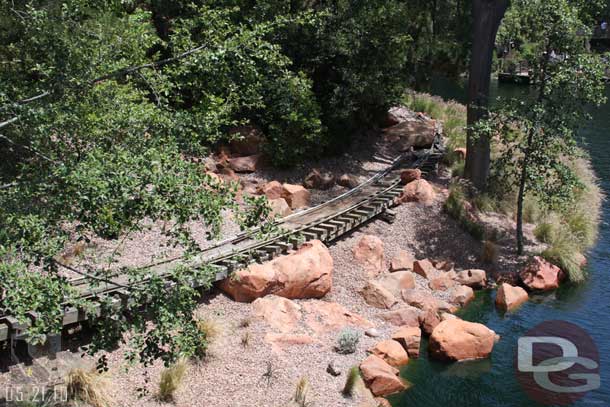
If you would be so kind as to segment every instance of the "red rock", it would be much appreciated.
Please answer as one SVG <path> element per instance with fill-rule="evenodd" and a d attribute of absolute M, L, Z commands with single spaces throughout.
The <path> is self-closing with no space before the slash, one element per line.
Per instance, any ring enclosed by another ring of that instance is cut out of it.
<path fill-rule="evenodd" d="M 375 407 L 392 407 L 391 403 L 386 399 L 381 397 L 376 397 L 374 401 L 376 403 Z"/>
<path fill-rule="evenodd" d="M 430 205 L 434 203 L 435 198 L 436 194 L 433 188 L 427 181 L 423 179 L 419 179 L 411 182 L 404 186 L 403 190 L 401 194 L 396 201 L 398 203 L 415 202 L 420 203 L 426 205 Z"/>
<path fill-rule="evenodd" d="M 272 181 L 267 183 L 261 188 L 260 192 L 264 195 L 270 200 L 281 198 L 283 194 L 284 188 L 283 190 L 282 184 L 277 181 Z"/>
<path fill-rule="evenodd" d="M 420 323 L 419 320 L 421 312 L 420 310 L 414 307 L 410 306 L 404 306 L 398 309 L 379 314 L 378 317 L 391 324 L 395 326 L 404 326 L 419 327 Z"/>
<path fill-rule="evenodd" d="M 391 366 L 382 359 L 375 355 L 370 355 L 360 364 L 360 368 L 364 382 L 375 396 L 385 396 L 406 390 L 407 387 L 403 381 L 398 376 L 399 370 Z"/>
<path fill-rule="evenodd" d="M 419 358 L 421 339 L 421 329 L 418 327 L 403 326 L 391 336 L 391 338 L 401 344 L 407 352 L 409 357 L 415 358 Z"/>
<path fill-rule="evenodd" d="M 260 167 L 261 161 L 261 155 L 253 155 L 249 156 L 231 158 L 228 160 L 230 166 L 235 172 L 240 173 L 249 173 L 257 171 Z"/>
<path fill-rule="evenodd" d="M 273 295 L 263 298 L 259 298 L 252 303 L 253 315 L 264 320 L 268 324 L 275 329 L 283 333 L 287 333 L 292 331 L 296 328 L 301 317 L 301 307 L 291 300 Z"/>
<path fill-rule="evenodd" d="M 463 270 L 457 273 L 455 279 L 458 282 L 463 285 L 466 285 L 473 288 L 483 288 L 486 284 L 486 273 L 484 270 L 476 269 L 471 269 L 469 270 Z"/>
<path fill-rule="evenodd" d="M 269 200 L 269 204 L 271 208 L 271 216 L 277 216 L 281 218 L 285 217 L 292 214 L 292 210 L 286 201 L 282 198 L 275 199 Z"/>
<path fill-rule="evenodd" d="M 413 256 L 408 252 L 404 250 L 399 250 L 396 256 L 391 260 L 390 267 L 390 272 L 394 272 L 402 270 L 413 270 L 413 264 L 415 260 Z"/>
<path fill-rule="evenodd" d="M 431 309 L 435 311 L 439 310 L 439 301 L 430 294 L 421 291 L 416 289 L 404 289 L 401 294 L 404 301 L 408 304 L 419 309 L 424 310 Z"/>
<path fill-rule="evenodd" d="M 208 184 L 211 185 L 218 185 L 224 183 L 219 175 L 212 172 L 206 172 L 205 174 L 209 179 Z"/>
<path fill-rule="evenodd" d="M 441 323 L 440 318 L 437 311 L 429 308 L 420 314 L 420 318 L 419 318 L 422 331 L 428 335 L 431 335 L 436 326 Z"/>
<path fill-rule="evenodd" d="M 432 260 L 432 263 L 434 267 L 438 270 L 449 272 L 453 270 L 455 265 L 453 262 L 446 260 Z"/>
<path fill-rule="evenodd" d="M 370 235 L 365 235 L 361 237 L 353 248 L 352 251 L 357 262 L 363 266 L 372 275 L 376 275 L 382 272 L 385 268 L 385 260 L 383 242 L 378 237 Z"/>
<path fill-rule="evenodd" d="M 274 351 L 279 352 L 283 352 L 287 347 L 308 345 L 316 342 L 315 339 L 308 335 L 300 334 L 285 334 L 267 333 L 264 338 L 265 342 L 269 343 Z"/>
<path fill-rule="evenodd" d="M 263 135 L 261 130 L 254 126 L 245 125 L 233 128 L 234 129 L 229 130 L 229 135 L 231 136 L 231 140 L 229 144 L 231 153 L 238 156 L 246 156 L 258 154 L 260 151 L 260 146 L 263 141 Z"/>
<path fill-rule="evenodd" d="M 394 297 L 400 298 L 402 289 L 410 289 L 415 287 L 415 279 L 413 273 L 407 270 L 403 270 L 389 274 L 384 274 L 379 278 L 378 283 L 390 292 Z"/>
<path fill-rule="evenodd" d="M 511 311 L 517 308 L 522 304 L 528 301 L 529 297 L 527 293 L 523 288 L 519 287 L 515 287 L 510 285 L 504 282 L 497 291 L 495 303 L 498 308 L 504 311 Z"/>
<path fill-rule="evenodd" d="M 436 277 L 439 273 L 433 265 L 427 258 L 423 260 L 418 260 L 413 263 L 413 271 L 423 277 L 430 280 L 430 279 Z"/>
<path fill-rule="evenodd" d="M 313 298 L 320 298 L 330 291 L 332 283 L 332 277 L 333 261 L 328 250 L 324 244 L 316 239 L 304 244 L 298 251 L 261 264 L 253 264 L 244 269 L 237 271 L 235 275 L 220 282 L 219 287 L 236 301 L 245 302 L 250 302 L 257 298 L 272 294 L 292 299 Z"/>
<path fill-rule="evenodd" d="M 346 188 L 352 189 L 357 187 L 360 183 L 360 182 L 357 176 L 348 174 L 344 174 L 337 180 L 337 184 Z"/>
<path fill-rule="evenodd" d="M 430 356 L 439 360 L 454 361 L 485 358 L 489 356 L 492 351 L 496 338 L 496 333 L 482 324 L 469 322 L 459 319 L 447 319 L 439 324 L 434 330 L 430 338 L 429 347 Z"/>
<path fill-rule="evenodd" d="M 432 290 L 445 291 L 452 287 L 456 284 L 447 274 L 442 274 L 432 278 L 429 283 L 429 286 Z"/>
<path fill-rule="evenodd" d="M 534 290 L 545 291 L 557 289 L 565 277 L 564 272 L 558 267 L 552 264 L 537 255 L 520 273 L 520 277 L 522 281 L 529 289 Z"/>
<path fill-rule="evenodd" d="M 307 314 L 305 321 L 308 327 L 318 334 L 322 334 L 335 331 L 339 331 L 348 326 L 363 328 L 364 329 L 373 327 L 373 324 L 359 315 L 351 312 L 341 305 L 336 303 L 317 300 L 312 300 L 304 303 L 302 308 Z"/>
<path fill-rule="evenodd" d="M 390 365 L 395 367 L 399 367 L 407 364 L 409 360 L 408 354 L 404 348 L 397 341 L 391 340 L 385 340 L 378 343 L 374 346 L 368 350 L 368 352 L 381 358 Z"/>
<path fill-rule="evenodd" d="M 330 173 L 326 172 L 322 173 L 317 169 L 313 169 L 306 177 L 303 184 L 306 188 L 313 189 L 317 189 L 324 190 L 332 188 L 335 182 L 334 176 Z"/>
<path fill-rule="evenodd" d="M 360 291 L 360 293 L 363 297 L 366 303 L 371 306 L 378 308 L 385 309 L 390 309 L 393 305 L 397 303 L 397 300 L 393 294 L 377 281 L 369 281 Z"/>
<path fill-rule="evenodd" d="M 290 207 L 293 209 L 303 208 L 309 206 L 310 200 L 310 192 L 301 185 L 294 185 L 285 183 L 282 187 L 283 187 L 282 197 L 286 200 Z"/>
<path fill-rule="evenodd" d="M 421 179 L 422 174 L 420 169 L 407 169 L 402 171 L 400 175 L 402 185 L 407 185 L 413 181 Z"/>
<path fill-rule="evenodd" d="M 240 179 L 239 178 L 234 171 L 230 168 L 221 168 L 219 171 L 219 175 L 223 182 L 228 183 L 226 184 L 233 183 L 239 183 Z"/>
<path fill-rule="evenodd" d="M 456 148 L 453 153 L 457 160 L 462 161 L 463 161 L 466 159 L 467 153 L 467 149 L 465 148 Z"/>
<path fill-rule="evenodd" d="M 396 147 L 401 151 L 406 151 L 412 147 L 417 148 L 423 148 L 430 147 L 434 140 L 436 133 L 436 126 L 433 120 L 408 120 L 385 129 L 384 130 L 384 139 L 395 144 Z"/>
<path fill-rule="evenodd" d="M 460 285 L 454 287 L 449 290 L 449 295 L 450 297 L 449 302 L 463 307 L 473 300 L 475 296 L 472 288 L 464 285 Z"/>

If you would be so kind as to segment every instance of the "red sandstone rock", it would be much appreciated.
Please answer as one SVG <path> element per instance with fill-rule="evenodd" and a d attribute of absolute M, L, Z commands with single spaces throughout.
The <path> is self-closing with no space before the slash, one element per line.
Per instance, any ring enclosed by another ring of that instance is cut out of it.
<path fill-rule="evenodd" d="M 263 140 L 263 135 L 261 130 L 254 126 L 245 125 L 234 128 L 228 131 L 232 139 L 229 144 L 231 153 L 238 156 L 248 156 L 258 154 L 260 151 L 260 146 Z"/>
<path fill-rule="evenodd" d="M 397 106 L 389 109 L 384 122 L 384 127 L 390 127 L 406 121 L 412 118 L 414 114 L 412 111 L 405 107 L 401 106 Z"/>
<path fill-rule="evenodd" d="M 429 344 L 430 356 L 440 360 L 455 361 L 484 358 L 489 356 L 493 349 L 496 337 L 495 332 L 481 324 L 469 322 L 459 319 L 447 319 L 439 324 L 432 333 Z"/>
<path fill-rule="evenodd" d="M 422 174 L 420 169 L 407 169 L 402 171 L 400 175 L 402 185 L 407 185 L 413 181 L 421 179 Z"/>
<path fill-rule="evenodd" d="M 396 297 L 381 284 L 376 281 L 369 281 L 360 291 L 360 293 L 363 297 L 366 303 L 371 306 L 378 308 L 385 309 L 390 309 L 393 305 L 397 303 Z"/>
<path fill-rule="evenodd" d="M 522 304 L 528 301 L 529 297 L 527 293 L 523 288 L 519 287 L 515 287 L 510 285 L 506 283 L 504 283 L 498 288 L 495 303 L 498 308 L 504 311 L 509 311 L 513 310 L 517 308 Z"/>
<path fill-rule="evenodd" d="M 277 216 L 281 218 L 285 217 L 292 214 L 292 210 L 286 201 L 282 198 L 275 199 L 269 200 L 269 204 L 271 208 L 271 216 Z"/>
<path fill-rule="evenodd" d="M 402 326 L 419 327 L 420 323 L 419 320 L 421 312 L 420 310 L 414 307 L 408 306 L 404 306 L 400 308 L 377 315 L 382 319 L 387 322 L 395 326 Z"/>
<path fill-rule="evenodd" d="M 391 338 L 401 344 L 411 358 L 419 358 L 421 339 L 421 329 L 418 327 L 403 326 L 391 336 Z"/>
<path fill-rule="evenodd" d="M 460 285 L 454 287 L 449 290 L 449 294 L 450 298 L 449 301 L 451 304 L 455 304 L 463 307 L 473 300 L 475 296 L 472 288 L 464 285 Z"/>
<path fill-rule="evenodd" d="M 394 296 L 397 298 L 401 298 L 401 291 L 404 289 L 410 289 L 415 287 L 415 280 L 414 275 L 412 272 L 405 270 L 388 274 L 384 274 L 377 280 L 379 284 L 389 291 Z"/>
<path fill-rule="evenodd" d="M 458 282 L 463 285 L 466 285 L 473 288 L 483 288 L 486 284 L 486 273 L 484 270 L 476 269 L 471 269 L 469 270 L 464 270 L 457 273 L 455 279 Z"/>
<path fill-rule="evenodd" d="M 322 334 L 334 331 L 339 331 L 348 326 L 356 327 L 364 329 L 373 327 L 373 324 L 359 315 L 351 312 L 341 305 L 336 303 L 317 300 L 312 300 L 304 303 L 302 307 L 303 311 L 307 314 L 305 320 L 306 325 L 311 329 L 318 334 Z"/>
<path fill-rule="evenodd" d="M 433 204 L 436 195 L 433 188 L 427 181 L 423 179 L 419 179 L 411 182 L 404 187 L 402 193 L 397 199 L 397 203 L 415 202 L 420 203 L 425 205 L 429 205 Z"/>
<path fill-rule="evenodd" d="M 447 274 L 442 274 L 432 278 L 429 283 L 429 286 L 432 290 L 445 291 L 452 287 L 456 284 Z"/>
<path fill-rule="evenodd" d="M 319 169 L 313 169 L 305 178 L 303 185 L 307 188 L 312 189 L 317 189 L 324 190 L 332 188 L 335 182 L 335 176 L 330 173 L 326 172 L 322 173 Z"/>
<path fill-rule="evenodd" d="M 285 350 L 286 348 L 294 346 L 299 346 L 311 344 L 317 342 L 311 336 L 302 334 L 285 334 L 267 333 L 264 338 L 265 342 L 269 343 L 274 351 L 281 352 Z"/>
<path fill-rule="evenodd" d="M 282 185 L 283 189 L 282 196 L 286 201 L 292 209 L 303 208 L 309 206 L 310 200 L 310 192 L 301 185 L 285 184 Z"/>
<path fill-rule="evenodd" d="M 391 366 L 382 359 L 375 355 L 370 355 L 360 364 L 360 368 L 364 382 L 375 396 L 385 396 L 399 392 L 404 391 L 407 387 L 403 381 L 398 376 L 399 370 Z"/>
<path fill-rule="evenodd" d="M 385 267 L 385 260 L 383 242 L 378 237 L 370 235 L 365 235 L 361 237 L 353 248 L 352 251 L 357 262 L 363 266 L 372 275 L 376 275 L 382 272 Z"/>
<path fill-rule="evenodd" d="M 265 196 L 270 200 L 281 198 L 283 194 L 284 188 L 283 190 L 282 184 L 277 181 L 270 181 L 263 186 L 260 191 Z"/>
<path fill-rule="evenodd" d="M 333 260 L 326 246 L 317 240 L 306 243 L 297 251 L 262 264 L 253 264 L 244 269 L 237 271 L 235 275 L 220 282 L 219 287 L 236 301 L 249 302 L 257 298 L 272 294 L 292 299 L 301 298 L 320 298 L 330 291 L 332 283 Z"/>
<path fill-rule="evenodd" d="M 337 180 L 337 184 L 346 188 L 352 189 L 357 187 L 360 183 L 360 182 L 357 176 L 352 175 L 348 174 L 344 174 Z"/>
<path fill-rule="evenodd" d="M 420 314 L 420 323 L 422 331 L 428 335 L 431 335 L 434 329 L 441 323 L 440 318 L 437 311 L 432 309 L 428 309 Z"/>
<path fill-rule="evenodd" d="M 230 167 L 237 173 L 251 173 L 257 171 L 260 167 L 262 161 L 260 155 L 250 155 L 252 156 L 238 157 L 228 159 Z"/>
<path fill-rule="evenodd" d="M 252 303 L 253 315 L 264 320 L 269 325 L 280 332 L 285 333 L 291 332 L 296 328 L 301 317 L 301 307 L 291 300 L 273 295 L 263 298 L 259 298 Z"/>
<path fill-rule="evenodd" d="M 381 358 L 390 365 L 395 367 L 399 367 L 407 364 L 409 360 L 408 354 L 398 341 L 391 340 L 385 340 L 378 343 L 367 351 Z"/>
<path fill-rule="evenodd" d="M 415 260 L 413 256 L 408 252 L 404 250 L 400 250 L 395 257 L 391 260 L 390 267 L 390 272 L 394 272 L 402 270 L 413 270 L 413 264 Z"/>
<path fill-rule="evenodd" d="M 552 264 L 540 257 L 536 256 L 532 260 L 520 273 L 520 278 L 527 287 L 532 290 L 546 291 L 558 288 L 561 282 L 565 277 L 564 272 L 558 267 Z"/>
<path fill-rule="evenodd" d="M 413 271 L 423 277 L 430 280 L 432 278 L 436 277 L 440 273 L 427 258 L 423 260 L 418 260 L 413 263 Z"/>

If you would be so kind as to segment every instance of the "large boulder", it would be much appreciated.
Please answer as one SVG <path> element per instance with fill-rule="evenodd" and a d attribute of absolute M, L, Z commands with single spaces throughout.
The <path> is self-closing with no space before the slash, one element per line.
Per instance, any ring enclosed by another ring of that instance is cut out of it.
<path fill-rule="evenodd" d="M 397 203 L 415 202 L 427 205 L 433 204 L 436 196 L 436 194 L 432 186 L 425 179 L 417 179 L 405 185 L 400 196 L 396 200 Z"/>
<path fill-rule="evenodd" d="M 292 332 L 297 326 L 302 316 L 301 307 L 291 300 L 273 295 L 255 300 L 252 304 L 253 315 L 258 318 L 262 319 L 269 325 L 278 331 L 284 333 Z"/>
<path fill-rule="evenodd" d="M 456 283 L 448 274 L 444 273 L 430 279 L 429 283 L 429 287 L 433 290 L 438 291 L 445 291 L 453 287 Z"/>
<path fill-rule="evenodd" d="M 407 352 L 409 357 L 415 358 L 419 358 L 421 339 L 421 329 L 418 327 L 402 326 L 399 330 L 392 334 L 391 338 L 401 344 Z"/>
<path fill-rule="evenodd" d="M 522 304 L 528 301 L 529 296 L 525 289 L 521 287 L 512 286 L 506 283 L 502 283 L 497 292 L 495 303 L 498 308 L 504 311 L 511 311 L 517 308 Z"/>
<path fill-rule="evenodd" d="M 485 270 L 477 269 L 471 269 L 467 270 L 463 270 L 456 273 L 455 280 L 462 285 L 465 285 L 474 288 L 483 288 L 486 284 L 486 274 Z"/>
<path fill-rule="evenodd" d="M 422 173 L 420 169 L 406 169 L 401 172 L 400 176 L 401 180 L 401 184 L 406 185 L 412 182 L 413 181 L 421 179 L 421 177 Z"/>
<path fill-rule="evenodd" d="M 552 264 L 537 255 L 531 261 L 519 274 L 522 281 L 528 288 L 532 290 L 545 291 L 557 289 L 565 277 L 565 273 L 558 267 Z"/>
<path fill-rule="evenodd" d="M 391 340 L 385 340 L 378 343 L 368 350 L 368 352 L 381 358 L 386 362 L 392 366 L 399 367 L 407 364 L 409 360 L 408 355 L 406 351 L 400 343 L 394 340 L 390 339 Z"/>
<path fill-rule="evenodd" d="M 398 375 L 399 375 L 399 370 L 391 366 L 382 359 L 375 355 L 369 355 L 360 365 L 360 369 L 364 382 L 374 395 L 381 397 L 400 392 L 406 390 L 407 386 Z"/>
<path fill-rule="evenodd" d="M 456 361 L 485 358 L 489 356 L 493 349 L 496 337 L 496 333 L 482 324 L 469 322 L 457 318 L 455 319 L 447 319 L 436 326 L 432 333 L 429 343 L 429 350 L 431 357 L 441 360 L 450 361 Z"/>
<path fill-rule="evenodd" d="M 431 146 L 434 141 L 436 133 L 436 125 L 433 120 L 417 119 L 412 120 L 408 120 L 387 128 L 383 130 L 385 140 L 391 143 L 401 151 L 406 151 L 412 148 L 427 148 Z"/>
<path fill-rule="evenodd" d="M 420 319 L 421 311 L 415 307 L 409 306 L 403 306 L 403 307 L 393 310 L 382 313 L 378 315 L 378 317 L 390 324 L 396 326 L 400 326 L 419 327 L 420 323 Z"/>
<path fill-rule="evenodd" d="M 269 200 L 269 204 L 271 208 L 271 216 L 277 216 L 281 218 L 285 217 L 292 214 L 292 210 L 284 198 L 273 199 Z"/>
<path fill-rule="evenodd" d="M 431 261 L 427 259 L 422 260 L 418 260 L 413 263 L 413 271 L 423 277 L 429 280 L 439 275 L 439 271 L 435 268 Z"/>
<path fill-rule="evenodd" d="M 433 331 L 441 322 L 440 316 L 436 310 L 429 308 L 425 310 L 420 314 L 420 325 L 423 332 L 428 335 L 431 335 Z"/>
<path fill-rule="evenodd" d="M 232 154 L 239 156 L 248 156 L 258 154 L 260 151 L 260 146 L 263 140 L 263 135 L 261 130 L 254 126 L 250 126 L 246 125 L 233 128 L 229 132 L 231 139 L 229 146 Z"/>
<path fill-rule="evenodd" d="M 309 206 L 310 200 L 310 192 L 301 185 L 295 185 L 286 183 L 282 185 L 283 189 L 282 196 L 287 202 L 292 209 L 303 208 Z"/>
<path fill-rule="evenodd" d="M 281 183 L 277 181 L 271 181 L 262 186 L 260 193 L 266 196 L 270 200 L 282 198 L 284 189 Z"/>
<path fill-rule="evenodd" d="M 389 309 L 398 302 L 395 296 L 381 284 L 377 281 L 369 281 L 360 291 L 360 293 L 363 297 L 366 303 L 371 306 L 382 309 Z"/>
<path fill-rule="evenodd" d="M 363 266 L 372 275 L 376 275 L 382 272 L 385 267 L 385 259 L 383 242 L 378 237 L 370 235 L 365 235 L 360 238 L 352 249 L 352 251 L 357 262 Z"/>
<path fill-rule="evenodd" d="M 253 264 L 244 269 L 237 271 L 234 275 L 220 282 L 219 287 L 236 301 L 243 302 L 250 302 L 258 298 L 271 294 L 293 299 L 314 298 L 320 298 L 330 291 L 332 283 L 333 260 L 326 246 L 317 239 L 304 244 L 300 249 L 295 252 L 261 264 Z"/>
<path fill-rule="evenodd" d="M 468 286 L 463 285 L 459 285 L 454 287 L 449 290 L 449 302 L 452 304 L 458 305 L 463 307 L 473 300 L 475 296 L 472 288 Z"/>
<path fill-rule="evenodd" d="M 406 121 L 414 118 L 415 116 L 414 112 L 405 107 L 401 106 L 397 106 L 389 109 L 384 122 L 384 127 L 390 127 Z"/>
<path fill-rule="evenodd" d="M 390 261 L 390 267 L 389 272 L 393 272 L 405 270 L 413 270 L 413 266 L 415 259 L 410 253 L 404 250 L 399 250 L 395 257 Z"/>
<path fill-rule="evenodd" d="M 229 158 L 228 161 L 231 169 L 238 173 L 251 173 L 257 171 L 260 167 L 262 160 L 261 155 L 255 155 L 240 157 Z"/>
<path fill-rule="evenodd" d="M 311 330 L 318 334 L 322 334 L 335 331 L 339 331 L 348 326 L 357 327 L 363 329 L 372 328 L 373 324 L 359 315 L 350 311 L 340 304 L 336 303 L 319 300 L 306 301 L 301 307 L 306 314 L 305 323 Z"/>
<path fill-rule="evenodd" d="M 333 187 L 335 182 L 335 178 L 333 174 L 328 172 L 322 172 L 318 169 L 313 169 L 305 178 L 303 185 L 307 188 L 312 189 L 317 189 L 324 190 L 329 189 Z"/>
<path fill-rule="evenodd" d="M 410 289 L 415 287 L 415 278 L 413 273 L 407 270 L 403 270 L 389 274 L 385 274 L 380 277 L 378 281 L 379 284 L 393 294 L 395 297 L 400 298 L 402 289 Z"/>
<path fill-rule="evenodd" d="M 401 292 L 402 299 L 408 304 L 419 309 L 423 310 L 432 309 L 436 311 L 439 309 L 439 300 L 433 297 L 430 293 L 424 292 L 420 290 L 414 289 L 406 289 Z"/>

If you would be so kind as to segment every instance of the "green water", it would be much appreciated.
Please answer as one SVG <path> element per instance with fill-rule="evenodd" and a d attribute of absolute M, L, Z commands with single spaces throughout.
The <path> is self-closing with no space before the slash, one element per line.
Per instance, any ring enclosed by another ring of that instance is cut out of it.
<path fill-rule="evenodd" d="M 578 286 L 566 286 L 553 293 L 534 297 L 515 313 L 502 315 L 496 311 L 493 303 L 495 293 L 488 291 L 478 293 L 476 300 L 463 310 L 461 317 L 467 320 L 483 323 L 498 333 L 502 339 L 496 345 L 490 359 L 481 361 L 452 364 L 445 364 L 430 360 L 424 351 L 420 359 L 412 360 L 400 373 L 414 385 L 407 392 L 389 398 L 394 407 L 444 407 L 505 406 L 534 407 L 539 405 L 529 399 L 520 387 L 514 374 L 513 359 L 518 338 L 539 323 L 549 320 L 564 320 L 577 324 L 588 332 L 596 342 L 600 355 L 601 387 L 573 404 L 575 406 L 610 406 L 610 287 L 610 225 L 610 202 L 606 201 L 603 208 L 603 222 L 600 227 L 600 237 L 598 243 L 588 256 L 590 277 L 586 283 Z M 606 105 L 592 112 L 595 118 L 581 129 L 582 144 L 591 154 L 594 167 L 606 194 L 610 195 L 610 105 Z M 438 78 L 431 85 L 430 93 L 464 102 L 465 94 L 464 85 Z M 498 84 L 494 82 L 492 88 L 492 96 L 513 96 L 525 92 L 526 88 Z"/>

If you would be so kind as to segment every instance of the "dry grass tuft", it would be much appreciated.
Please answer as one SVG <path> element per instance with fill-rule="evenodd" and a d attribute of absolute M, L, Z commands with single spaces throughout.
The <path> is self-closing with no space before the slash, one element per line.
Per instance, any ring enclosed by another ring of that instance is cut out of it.
<path fill-rule="evenodd" d="M 186 359 L 182 358 L 171 366 L 163 370 L 160 378 L 158 395 L 157 396 L 160 401 L 168 402 L 173 400 L 176 391 L 179 387 L 185 376 L 188 368 L 188 363 Z"/>
<path fill-rule="evenodd" d="M 251 340 L 251 335 L 249 331 L 247 331 L 243 333 L 241 337 L 241 343 L 242 347 L 246 348 L 249 347 Z"/>
<path fill-rule="evenodd" d="M 486 240 L 483 244 L 481 256 L 481 261 L 488 264 L 494 264 L 497 262 L 498 258 L 499 249 L 496 243 L 489 240 Z"/>
<path fill-rule="evenodd" d="M 203 319 L 198 321 L 197 322 L 197 327 L 201 332 L 205 334 L 205 337 L 208 342 L 211 342 L 219 337 L 222 333 L 222 328 L 218 322 L 212 319 Z"/>
<path fill-rule="evenodd" d="M 79 401 L 93 407 L 111 407 L 113 403 L 111 398 L 108 394 L 108 380 L 96 371 L 88 371 L 79 368 L 75 368 L 70 371 L 65 379 L 68 397 L 68 400 Z"/>
<path fill-rule="evenodd" d="M 313 403 L 307 402 L 307 396 L 309 389 L 309 385 L 308 381 L 306 377 L 302 377 L 297 384 L 294 396 L 293 395 L 293 400 L 298 407 L 307 407 Z"/>

